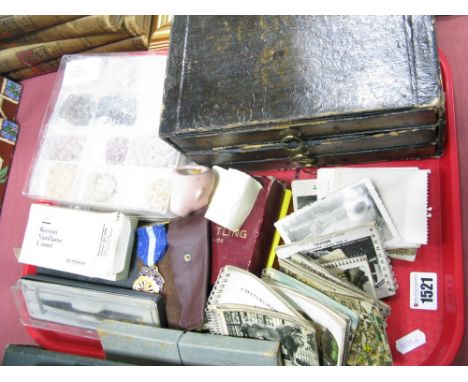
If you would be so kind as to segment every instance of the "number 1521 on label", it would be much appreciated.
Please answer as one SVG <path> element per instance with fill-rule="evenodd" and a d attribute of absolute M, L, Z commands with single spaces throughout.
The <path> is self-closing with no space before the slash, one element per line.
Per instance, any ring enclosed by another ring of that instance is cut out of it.
<path fill-rule="evenodd" d="M 437 273 L 419 272 L 411 272 L 410 277 L 410 309 L 437 310 Z"/>

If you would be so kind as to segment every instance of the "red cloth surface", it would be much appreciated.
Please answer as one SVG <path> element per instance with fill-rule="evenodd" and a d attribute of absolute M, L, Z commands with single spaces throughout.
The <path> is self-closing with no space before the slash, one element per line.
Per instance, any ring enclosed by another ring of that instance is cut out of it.
<path fill-rule="evenodd" d="M 0 311 L 0 353 L 2 360 L 5 347 L 9 344 L 35 344 L 20 322 L 11 291 L 11 287 L 21 277 L 23 266 L 18 263 L 14 255 L 13 249 L 21 247 L 31 200 L 22 194 L 29 168 L 33 155 L 42 120 L 52 87 L 55 74 L 48 74 L 23 82 L 24 90 L 20 103 L 17 120 L 20 125 L 20 130 L 9 177 L 3 206 L 0 217 L 0 300 L 2 304 Z"/>
<path fill-rule="evenodd" d="M 15 259 L 13 249 L 21 246 L 31 200 L 22 195 L 30 164 L 33 157 L 40 126 L 52 87 L 55 74 L 50 74 L 23 81 L 24 89 L 17 118 L 20 125 L 20 130 L 4 203 L 0 218 L 0 299 L 3 305 L 0 311 L 0 357 L 3 358 L 3 352 L 7 344 L 30 344 L 34 343 L 19 321 L 19 316 L 16 310 L 10 288 L 22 274 L 23 267 Z M 466 228 L 468 224 L 468 198 L 462 198 L 468 191 L 468 162 L 465 158 L 465 148 L 468 144 L 468 76 L 464 73 L 468 67 L 468 52 L 465 41 L 468 37 L 468 16 L 443 16 L 436 19 L 438 46 L 445 54 L 452 70 L 454 89 L 460 172 L 460 183 L 462 199 L 462 211 L 464 255 L 465 290 L 468 290 L 468 233 Z M 457 357 L 453 362 L 457 365 L 468 365 L 468 336 L 465 332 Z M 468 298 L 465 296 L 465 323 L 468 317 Z"/>

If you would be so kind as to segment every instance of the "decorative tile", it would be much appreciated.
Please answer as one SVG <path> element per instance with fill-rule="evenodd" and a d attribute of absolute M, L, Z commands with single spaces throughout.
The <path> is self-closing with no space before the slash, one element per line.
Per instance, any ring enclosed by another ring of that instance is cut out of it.
<path fill-rule="evenodd" d="M 13 121 L 15 121 L 16 116 L 22 91 L 22 85 L 21 85 L 2 76 L 0 76 L 0 118 L 7 119 Z"/>
<path fill-rule="evenodd" d="M 8 141 L 14 145 L 16 142 L 19 129 L 19 125 L 13 122 L 8 120 L 4 120 L 0 119 L 1 123 L 0 132 L 0 138 L 4 138 L 3 139 Z"/>
<path fill-rule="evenodd" d="M 5 94 L 7 97 L 14 101 L 19 102 L 22 90 L 22 86 L 19 84 L 8 79 L 6 79 Z"/>

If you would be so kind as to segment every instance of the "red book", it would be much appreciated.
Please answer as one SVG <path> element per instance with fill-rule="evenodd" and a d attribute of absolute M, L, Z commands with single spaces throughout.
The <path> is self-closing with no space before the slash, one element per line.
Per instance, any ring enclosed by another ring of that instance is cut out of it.
<path fill-rule="evenodd" d="M 211 284 L 214 284 L 221 268 L 227 265 L 233 265 L 249 271 L 258 276 L 260 276 L 262 270 L 266 264 L 275 230 L 274 224 L 277 219 L 281 206 L 284 190 L 282 185 L 276 178 L 263 176 L 261 177 L 254 177 L 262 184 L 263 188 L 259 193 L 253 209 L 240 229 L 236 231 L 231 231 L 215 223 L 211 223 L 211 241 L 212 245 L 211 258 Z"/>

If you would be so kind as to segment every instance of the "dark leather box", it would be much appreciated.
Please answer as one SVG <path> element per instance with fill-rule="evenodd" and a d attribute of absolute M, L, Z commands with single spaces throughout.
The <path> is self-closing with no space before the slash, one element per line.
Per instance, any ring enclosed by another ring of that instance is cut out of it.
<path fill-rule="evenodd" d="M 387 129 L 379 132 L 347 134 L 319 139 L 302 140 L 297 138 L 276 143 L 267 143 L 260 145 L 244 145 L 219 148 L 212 150 L 187 151 L 192 160 L 210 166 L 215 165 L 224 165 L 229 163 L 238 162 L 260 161 L 266 158 L 289 158 L 293 162 L 313 165 L 323 156 L 329 156 L 328 164 L 333 164 L 334 157 L 339 162 L 341 157 L 348 153 L 363 152 L 371 150 L 392 149 L 429 144 L 436 141 L 440 128 L 436 125 L 394 129 Z"/>
<path fill-rule="evenodd" d="M 274 169 L 279 169 L 295 167 L 322 167 L 332 165 L 345 165 L 349 164 L 374 162 L 391 161 L 406 159 L 417 159 L 431 157 L 436 155 L 436 143 L 426 145 L 408 146 L 383 149 L 376 149 L 354 152 L 349 152 L 337 154 L 319 155 L 312 158 L 300 154 L 295 158 L 286 157 L 280 158 L 270 158 L 254 161 L 231 162 L 223 164 L 224 167 L 236 168 L 246 171 L 250 171 Z"/>
<path fill-rule="evenodd" d="M 426 126 L 436 126 L 437 131 L 427 132 L 423 141 L 394 144 L 396 157 L 397 147 L 427 145 L 435 148 L 432 155 L 440 154 L 444 135 L 444 101 L 433 21 L 431 16 L 175 16 L 172 29 L 160 129 L 160 136 L 196 162 L 207 165 L 264 161 L 269 164 L 279 160 L 287 167 L 295 166 L 297 155 L 317 161 L 315 156 L 328 155 L 327 148 L 310 150 L 310 144 L 326 145 L 330 137 L 336 144 L 343 135 L 357 134 L 356 139 L 364 134 L 381 133 L 390 138 L 391 131 Z M 372 152 L 391 148 L 391 139 L 369 140 L 358 149 L 343 147 L 337 152 Z M 293 155 L 283 155 L 294 142 L 299 142 Z M 251 152 L 245 154 L 246 145 Z"/>

